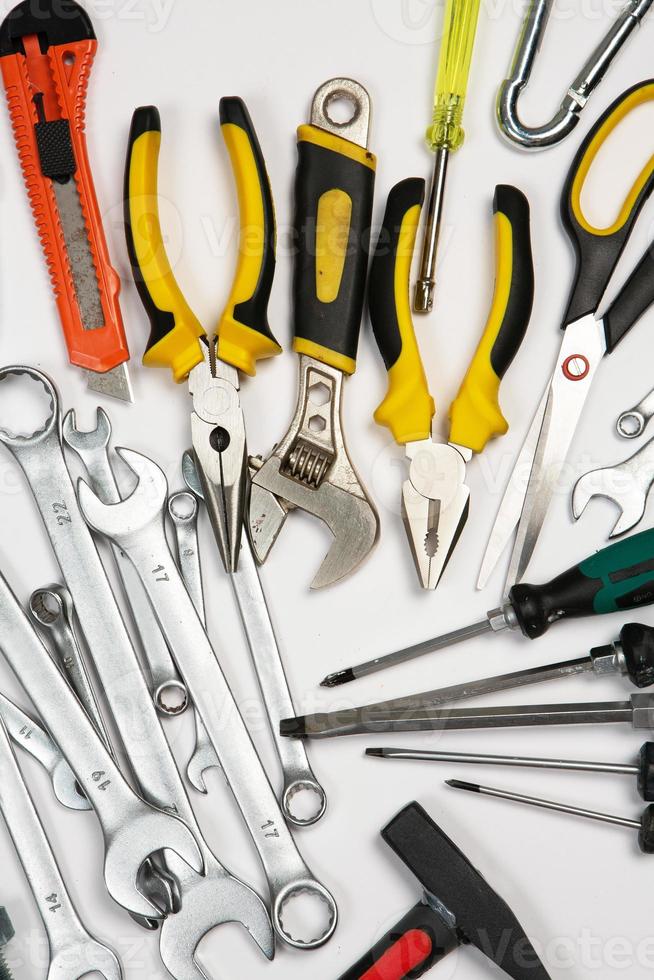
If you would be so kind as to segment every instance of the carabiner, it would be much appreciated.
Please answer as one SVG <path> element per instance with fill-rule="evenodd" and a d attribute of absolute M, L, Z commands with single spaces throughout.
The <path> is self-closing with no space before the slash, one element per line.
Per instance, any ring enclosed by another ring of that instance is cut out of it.
<path fill-rule="evenodd" d="M 594 50 L 568 89 L 559 109 L 550 121 L 542 126 L 530 127 L 523 124 L 518 113 L 518 100 L 529 81 L 535 58 L 540 48 L 554 0 L 531 0 L 514 53 L 509 75 L 500 86 L 497 99 L 497 116 L 499 127 L 509 141 L 526 149 L 541 149 L 554 145 L 569 135 L 576 125 L 590 95 L 600 82 L 616 56 L 650 8 L 654 0 L 630 0 L 617 17 L 606 35 Z"/>

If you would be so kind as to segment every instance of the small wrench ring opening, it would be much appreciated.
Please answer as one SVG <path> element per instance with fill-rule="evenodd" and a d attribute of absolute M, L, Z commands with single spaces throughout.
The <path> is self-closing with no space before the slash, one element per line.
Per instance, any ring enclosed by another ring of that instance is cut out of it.
<path fill-rule="evenodd" d="M 49 402 L 49 407 L 42 424 L 35 424 L 31 431 L 17 433 L 4 426 L 0 425 L 0 441 L 10 446 L 18 446 L 30 443 L 36 444 L 47 437 L 58 423 L 58 398 L 56 390 L 48 377 L 30 366 L 13 365 L 0 369 L 0 382 L 25 377 L 41 386 L 44 390 Z M 25 399 L 17 399 L 21 410 L 16 410 L 12 413 L 14 418 L 21 418 L 23 405 L 19 404 Z M 32 418 L 34 414 L 33 397 L 30 397 Z"/>
<path fill-rule="evenodd" d="M 300 879 L 285 886 L 275 898 L 272 911 L 273 923 L 278 934 L 288 945 L 298 949 L 316 949 L 325 944 L 334 933 L 338 920 L 338 911 L 335 900 L 329 891 L 314 879 Z M 292 929 L 312 930 L 314 938 L 308 940 L 294 937 Z M 297 905 L 297 899 L 303 899 L 304 911 L 314 913 L 310 916 L 304 915 L 295 908 L 291 916 L 291 907 Z M 322 921 L 320 926 L 316 926 L 316 911 L 320 916 Z M 285 918 L 292 918 L 292 925 L 284 926 Z M 322 929 L 316 937 L 315 928 Z"/>
<path fill-rule="evenodd" d="M 198 500 L 194 494 L 186 490 L 182 490 L 171 495 L 168 501 L 168 505 L 170 516 L 179 523 L 192 523 L 196 518 L 198 511 Z"/>
<path fill-rule="evenodd" d="M 617 420 L 616 427 L 619 435 L 625 438 L 631 439 L 636 438 L 641 435 L 647 422 L 641 413 L 632 410 L 622 413 Z"/>
<path fill-rule="evenodd" d="M 190 703 L 187 690 L 185 686 L 182 682 L 175 679 L 172 679 L 161 684 L 154 693 L 153 699 L 156 708 L 158 712 L 166 716 L 176 716 L 182 714 L 188 707 Z"/>
<path fill-rule="evenodd" d="M 34 591 L 29 600 L 30 610 L 37 621 L 44 626 L 50 626 L 59 620 L 63 614 L 63 607 L 61 597 L 50 589 L 46 588 Z"/>
<path fill-rule="evenodd" d="M 325 791 L 318 783 L 304 779 L 299 779 L 286 786 L 282 799 L 282 807 L 285 818 L 295 826 L 300 827 L 314 825 L 325 813 L 327 802 Z M 293 807 L 293 801 L 295 805 L 295 811 Z"/>

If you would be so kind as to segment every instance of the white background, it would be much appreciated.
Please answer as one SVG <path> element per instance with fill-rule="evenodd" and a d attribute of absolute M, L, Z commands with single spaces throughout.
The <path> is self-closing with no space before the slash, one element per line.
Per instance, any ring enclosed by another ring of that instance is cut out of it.
<path fill-rule="evenodd" d="M 496 182 L 514 182 L 531 199 L 537 296 L 528 337 L 506 380 L 501 399 L 512 430 L 468 468 L 473 503 L 467 528 L 437 594 L 420 593 L 399 514 L 402 455 L 371 417 L 386 388 L 382 365 L 366 324 L 360 346 L 359 371 L 345 388 L 345 424 L 351 455 L 380 507 L 381 539 L 374 554 L 348 582 L 314 595 L 307 587 L 329 543 L 325 532 L 310 519 L 293 514 L 262 573 L 299 712 L 368 701 L 578 655 L 617 636 L 625 616 L 561 625 L 534 646 L 519 636 L 483 638 L 330 693 L 316 686 L 325 673 L 481 618 L 500 599 L 501 573 L 482 595 L 474 589 L 479 562 L 508 472 L 556 355 L 560 317 L 571 279 L 573 256 L 558 221 L 558 193 L 576 145 L 599 112 L 625 87 L 651 75 L 651 24 L 646 26 L 608 76 L 571 139 L 540 155 L 523 155 L 500 141 L 493 114 L 494 94 L 507 68 L 521 19 L 517 0 L 484 0 L 465 116 L 468 141 L 451 164 L 435 313 L 416 324 L 437 407 L 437 433 L 445 435 L 447 410 L 480 334 L 491 299 L 494 268 L 491 202 Z M 168 244 L 180 283 L 203 322 L 212 327 L 227 296 L 236 260 L 236 199 L 217 120 L 219 97 L 237 93 L 247 100 L 265 152 L 276 200 L 280 234 L 279 262 L 270 311 L 274 332 L 288 350 L 291 261 L 285 233 L 291 219 L 296 126 L 307 119 L 314 88 L 333 75 L 351 75 L 367 86 L 375 103 L 371 146 L 378 154 L 376 221 L 392 183 L 409 175 L 428 175 L 431 162 L 423 143 L 443 7 L 419 0 L 318 0 L 218 2 L 207 0 L 100 0 L 88 6 L 101 42 L 88 97 L 88 145 L 115 263 L 124 280 L 123 310 L 133 357 L 134 406 L 108 403 L 116 442 L 149 453 L 166 468 L 172 487 L 181 485 L 179 460 L 190 439 L 186 388 L 173 389 L 169 375 L 140 367 L 147 324 L 129 277 L 121 221 L 122 173 L 129 121 L 135 105 L 156 102 L 164 120 L 160 180 Z M 441 783 L 454 775 L 638 818 L 642 807 L 631 779 L 385 762 L 362 757 L 366 744 L 385 744 L 632 761 L 643 735 L 615 727 L 344 739 L 310 744 L 312 762 L 330 797 L 324 822 L 296 836 L 311 869 L 336 893 L 340 909 L 339 929 L 328 947 L 308 955 L 281 948 L 270 966 L 237 926 L 221 927 L 204 944 L 201 957 L 216 979 L 334 980 L 419 898 L 419 885 L 379 839 L 379 829 L 408 801 L 418 799 L 506 898 L 541 951 L 552 977 L 649 977 L 654 963 L 650 865 L 630 832 L 455 793 Z M 36 365 L 52 375 L 82 427 L 92 425 L 96 400 L 67 360 L 6 118 L 0 126 L 2 245 L 0 256 L 1 360 Z M 574 444 L 564 490 L 555 500 L 531 573 L 540 582 L 603 545 L 615 517 L 610 505 L 597 501 L 576 527 L 571 523 L 568 492 L 576 472 L 623 459 L 635 448 L 614 435 L 614 419 L 653 384 L 650 314 L 600 371 Z M 89 928 L 120 951 L 128 979 L 164 977 L 155 939 L 139 931 L 102 890 L 100 834 L 91 814 L 67 812 L 55 803 L 43 771 L 27 760 L 26 771 L 67 880 Z M 550 115 L 592 44 L 604 33 L 615 4 L 564 1 L 557 8 L 523 112 L 536 123 Z M 1 453 L 2 569 L 22 600 L 58 573 L 35 508 L 13 461 Z M 256 715 L 257 693 L 237 613 L 208 528 L 203 525 L 205 586 L 212 633 L 241 705 Z M 651 112 L 646 107 L 624 126 L 595 169 L 585 198 L 590 217 L 608 222 L 633 176 L 654 149 Z M 251 452 L 267 452 L 286 427 L 296 396 L 296 363 L 289 351 L 242 386 Z M 41 925 L 4 828 L 0 829 L 0 894 L 21 936 L 7 951 L 20 979 L 46 976 Z M 265 891 L 259 861 L 219 775 L 211 774 L 209 800 L 194 799 L 208 838 L 231 869 Z M 626 684 L 618 678 L 582 679 L 501 696 L 502 702 L 624 698 Z M 462 950 L 435 969 L 438 977 L 471 980 L 497 974 L 475 951 Z M 648 242 L 654 211 L 645 211 L 616 277 L 623 278 Z M 190 750 L 191 719 L 168 728 L 182 763 Z M 280 775 L 261 721 L 252 727 L 276 787 Z M 0 687 L 26 703 L 13 675 L 0 663 Z"/>

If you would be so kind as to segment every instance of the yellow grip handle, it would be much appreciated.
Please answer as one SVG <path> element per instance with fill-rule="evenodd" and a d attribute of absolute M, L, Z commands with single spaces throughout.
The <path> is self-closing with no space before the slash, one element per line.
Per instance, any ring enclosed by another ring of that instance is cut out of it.
<path fill-rule="evenodd" d="M 504 434 L 509 428 L 499 406 L 499 391 L 501 380 L 522 343 L 528 324 L 533 303 L 534 277 L 531 247 L 529 203 L 521 191 L 510 185 L 498 185 L 495 192 L 494 205 L 497 266 L 493 302 L 483 334 L 457 396 L 450 407 L 450 441 L 479 453 L 492 437 Z"/>
<path fill-rule="evenodd" d="M 267 310 L 275 269 L 275 220 L 273 199 L 262 153 L 248 110 L 240 97 L 226 97 L 220 101 L 220 119 L 222 132 L 230 157 L 237 186 L 240 217 L 240 237 L 238 266 L 229 298 L 218 327 L 218 357 L 250 375 L 256 374 L 256 360 L 281 353 L 281 348 L 269 328 Z"/>
<path fill-rule="evenodd" d="M 161 126 L 158 110 L 152 106 L 138 108 L 133 116 L 130 132 L 125 178 L 125 224 L 127 244 L 135 282 L 151 325 L 151 332 L 143 359 L 145 366 L 170 367 L 176 382 L 184 381 L 193 367 L 202 361 L 203 355 L 198 339 L 206 333 L 186 301 L 173 274 L 164 244 L 159 215 L 158 184 L 158 161 L 161 138 Z"/>
<path fill-rule="evenodd" d="M 369 285 L 369 310 L 374 334 L 388 372 L 388 393 L 374 414 L 375 422 L 389 428 L 398 444 L 427 439 L 431 434 L 431 422 L 435 409 L 429 390 L 416 339 L 412 321 L 409 294 L 410 269 L 425 187 L 423 179 L 410 178 L 396 185 L 389 194 L 382 226 L 371 266 Z"/>
<path fill-rule="evenodd" d="M 480 6 L 480 0 L 447 0 L 444 18 L 444 29 L 440 47 L 439 62 L 434 97 L 433 121 L 427 132 L 427 143 L 432 150 L 444 148 L 452 152 L 459 148 L 464 139 L 462 119 Z"/>

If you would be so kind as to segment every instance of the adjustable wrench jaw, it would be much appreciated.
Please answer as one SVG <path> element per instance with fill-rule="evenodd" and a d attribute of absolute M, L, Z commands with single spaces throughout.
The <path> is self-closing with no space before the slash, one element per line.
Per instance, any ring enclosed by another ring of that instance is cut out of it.
<path fill-rule="evenodd" d="M 189 373 L 189 390 L 193 399 L 193 411 L 191 417 L 192 443 L 212 525 L 224 565 L 228 572 L 235 571 L 238 564 L 244 516 L 247 485 L 247 452 L 244 419 L 240 403 L 238 370 L 215 357 L 215 338 L 201 343 L 205 358 Z"/>
<path fill-rule="evenodd" d="M 354 571 L 374 547 L 379 533 L 379 517 L 349 458 L 342 431 L 341 416 L 343 372 L 303 354 L 300 358 L 299 394 L 295 413 L 287 434 L 253 477 L 250 505 L 250 533 L 258 561 L 265 560 L 282 527 L 289 509 L 301 509 L 322 520 L 334 535 L 334 540 L 310 586 L 314 589 L 332 584 Z"/>
<path fill-rule="evenodd" d="M 471 451 L 454 445 L 435 442 L 430 438 L 406 444 L 406 454 L 410 464 L 409 477 L 402 486 L 402 514 L 417 570 L 424 589 L 435 589 L 439 582 L 467 521 L 469 510 L 470 491 L 465 483 L 466 463 L 472 456 Z"/>

